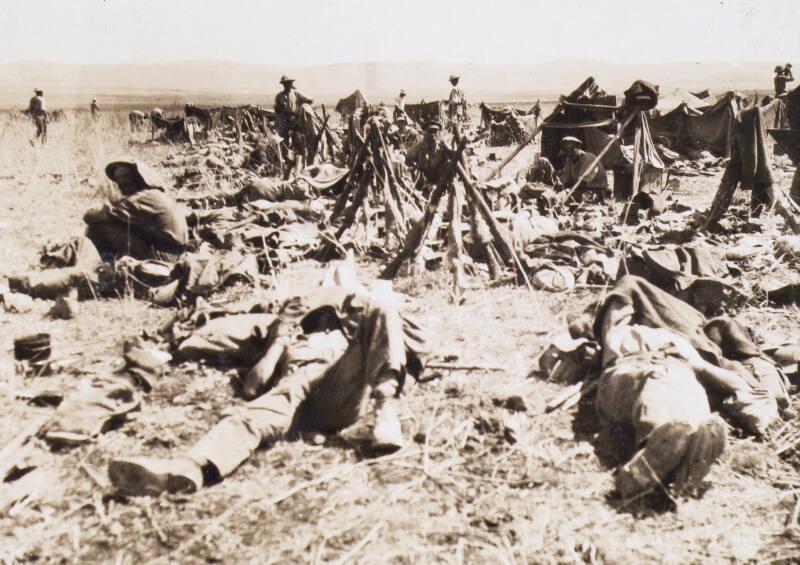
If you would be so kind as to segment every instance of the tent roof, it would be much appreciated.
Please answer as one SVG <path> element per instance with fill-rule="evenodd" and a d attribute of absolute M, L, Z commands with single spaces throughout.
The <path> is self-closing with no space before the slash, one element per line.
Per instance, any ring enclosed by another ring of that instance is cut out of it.
<path fill-rule="evenodd" d="M 368 101 L 360 90 L 361 89 L 357 89 L 348 96 L 339 100 L 336 107 L 336 111 L 352 112 L 356 108 L 368 105 Z"/>
<path fill-rule="evenodd" d="M 709 101 L 700 99 L 688 91 L 681 89 L 676 89 L 670 92 L 662 94 L 659 98 L 656 108 L 663 116 L 684 104 L 689 107 L 696 110 L 709 105 Z"/>

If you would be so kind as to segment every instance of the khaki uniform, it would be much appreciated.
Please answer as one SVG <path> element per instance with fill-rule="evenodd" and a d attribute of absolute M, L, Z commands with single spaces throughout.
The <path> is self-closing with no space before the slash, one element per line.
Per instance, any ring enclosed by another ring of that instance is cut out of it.
<path fill-rule="evenodd" d="M 559 175 L 559 179 L 565 188 L 569 189 L 590 166 L 597 156 L 593 154 L 582 150 L 578 150 L 575 158 L 566 158 L 563 168 Z M 606 171 L 603 165 L 599 162 L 584 178 L 582 182 L 582 186 L 577 190 L 587 189 L 604 197 L 608 189 L 608 181 Z"/>
<path fill-rule="evenodd" d="M 361 415 L 371 395 L 397 393 L 410 369 L 408 359 L 419 359 L 426 351 L 426 337 L 410 318 L 403 318 L 394 304 L 366 293 L 354 293 L 337 287 L 320 289 L 316 294 L 290 301 L 280 316 L 272 339 L 263 358 L 253 370 L 264 371 L 263 381 L 275 383 L 270 390 L 255 400 L 233 410 L 188 451 L 187 456 L 202 466 L 212 464 L 222 477 L 229 475 L 263 443 L 280 437 L 292 429 L 311 429 L 329 432 L 340 430 L 356 422 Z M 314 325 L 310 320 L 322 312 L 334 313 L 338 330 L 303 333 L 302 328 Z M 280 355 L 270 354 L 277 347 Z"/>
<path fill-rule="evenodd" d="M 98 216 L 87 215 L 85 219 L 88 225 L 87 234 L 101 253 L 126 254 L 138 259 L 150 259 L 161 253 L 172 255 L 180 255 L 188 241 L 188 229 L 184 212 L 175 201 L 158 188 L 147 188 L 110 204 L 105 213 Z"/>
<path fill-rule="evenodd" d="M 787 83 L 793 81 L 794 79 L 791 71 L 785 70 L 780 73 L 776 75 L 774 79 L 775 95 L 777 97 L 781 97 L 787 93 Z"/>
<path fill-rule="evenodd" d="M 624 496 L 634 496 L 672 481 L 679 490 L 697 487 L 724 450 L 727 435 L 725 422 L 711 412 L 707 393 L 693 367 L 700 369 L 704 363 L 698 352 L 682 337 L 668 330 L 623 324 L 605 330 L 603 342 L 604 371 L 600 379 L 595 403 L 600 417 L 610 431 L 620 427 L 633 430 L 635 445 L 639 450 L 630 461 L 621 467 L 616 476 L 617 490 Z"/>
<path fill-rule="evenodd" d="M 408 149 L 406 156 L 406 163 L 410 166 L 415 168 L 421 172 L 425 180 L 429 183 L 435 183 L 438 179 L 446 159 L 446 145 L 440 140 L 431 140 L 427 138 L 423 139 Z"/>
<path fill-rule="evenodd" d="M 396 121 L 398 117 L 403 116 L 407 118 L 405 111 L 406 100 L 405 96 L 398 96 L 395 100 L 395 105 L 393 113 L 393 119 Z"/>
<path fill-rule="evenodd" d="M 296 117 L 302 104 L 309 103 L 313 101 L 306 97 L 294 89 L 292 89 L 288 92 L 282 91 L 276 95 L 275 100 L 274 109 L 276 117 L 276 123 L 279 135 L 283 138 L 288 141 L 290 133 L 296 128 Z"/>
<path fill-rule="evenodd" d="M 466 96 L 461 88 L 454 86 L 451 90 L 448 100 L 448 114 L 451 120 L 464 120 L 466 116 L 467 103 Z"/>
<path fill-rule="evenodd" d="M 47 114 L 46 101 L 42 95 L 36 95 L 29 100 L 29 111 L 30 115 L 33 120 L 36 127 L 36 138 L 38 139 L 44 144 L 47 139 Z"/>

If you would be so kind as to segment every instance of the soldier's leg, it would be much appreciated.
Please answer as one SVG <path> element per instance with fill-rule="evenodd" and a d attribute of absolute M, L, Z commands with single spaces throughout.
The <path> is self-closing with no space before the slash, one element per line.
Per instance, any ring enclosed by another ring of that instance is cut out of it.
<path fill-rule="evenodd" d="M 277 386 L 257 399 L 232 410 L 181 457 L 162 459 L 147 457 L 136 457 L 113 460 L 109 465 L 109 476 L 113 485 L 121 492 L 133 495 L 156 495 L 162 492 L 194 492 L 203 486 L 204 476 L 219 479 L 229 475 L 257 449 L 262 443 L 279 438 L 289 430 L 295 422 L 298 409 L 306 398 L 311 384 L 325 374 L 330 364 L 326 362 L 313 362 L 304 365 L 282 379 Z"/>
<path fill-rule="evenodd" d="M 139 259 L 150 259 L 154 257 L 152 247 L 132 228 L 120 222 L 112 221 L 99 222 L 91 224 L 87 231 L 87 236 L 95 245 L 101 254 L 124 254 Z"/>
<path fill-rule="evenodd" d="M 347 350 L 324 378 L 313 384 L 307 403 L 303 406 L 303 419 L 311 421 L 316 428 L 325 431 L 339 430 L 355 423 L 363 413 L 370 396 L 375 399 L 376 421 L 373 432 L 376 445 L 389 448 L 399 448 L 403 442 L 396 401 L 405 373 L 406 351 L 403 330 L 403 322 L 396 306 L 388 301 L 357 297 L 348 313 L 352 321 L 357 322 L 357 339 L 351 342 Z"/>
<path fill-rule="evenodd" d="M 636 395 L 632 403 L 631 423 L 635 430 L 639 452 L 616 472 L 616 486 L 621 495 L 628 497 L 645 492 L 659 485 L 666 485 L 674 479 L 676 470 L 681 470 L 677 486 L 695 486 L 707 473 L 712 463 L 721 455 L 725 442 L 724 425 L 720 436 L 718 419 L 711 414 L 706 392 L 697 380 L 694 373 L 688 364 L 678 358 L 666 357 L 645 365 L 637 376 L 641 382 L 640 388 L 628 391 Z M 622 359 L 617 363 L 618 371 L 629 365 L 635 372 L 636 364 Z"/>
<path fill-rule="evenodd" d="M 260 397 L 244 405 L 233 410 L 196 443 L 187 453 L 187 457 L 195 461 L 202 466 L 212 465 L 216 473 L 221 477 L 228 476 L 263 443 L 278 439 L 288 432 L 294 423 L 298 409 L 307 397 L 311 384 L 323 375 L 327 367 L 318 363 L 306 366 L 283 378 L 277 386 Z"/>

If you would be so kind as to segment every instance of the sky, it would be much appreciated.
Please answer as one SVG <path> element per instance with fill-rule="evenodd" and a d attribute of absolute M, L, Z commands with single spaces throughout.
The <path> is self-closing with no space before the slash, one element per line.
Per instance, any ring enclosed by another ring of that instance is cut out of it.
<path fill-rule="evenodd" d="M 370 61 L 522 64 L 574 58 L 630 63 L 771 61 L 777 64 L 797 59 L 800 54 L 800 0 L 405 0 L 400 2 L 376 0 L 260 0 L 0 0 L 0 63 L 35 60 L 83 64 L 150 63 L 189 60 L 211 60 L 280 65 L 313 65 Z"/>

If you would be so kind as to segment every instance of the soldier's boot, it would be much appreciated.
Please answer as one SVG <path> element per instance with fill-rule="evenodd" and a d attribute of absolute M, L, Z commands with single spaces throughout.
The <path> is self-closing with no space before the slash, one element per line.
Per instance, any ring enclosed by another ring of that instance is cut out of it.
<path fill-rule="evenodd" d="M 156 496 L 164 492 L 173 493 L 193 493 L 203 486 L 203 473 L 200 464 L 193 460 L 185 457 L 166 459 L 161 459 L 149 457 L 136 457 L 116 460 L 109 463 L 108 473 L 112 484 L 120 493 L 135 496 Z"/>
<path fill-rule="evenodd" d="M 644 447 L 636 453 L 630 461 L 618 469 L 615 479 L 617 492 L 624 498 L 628 498 L 644 494 L 660 486 L 665 488 L 672 472 L 678 467 L 683 459 L 692 435 L 692 428 L 688 423 L 680 422 L 672 422 L 658 427 L 647 440 Z"/>
<path fill-rule="evenodd" d="M 405 442 L 400 421 L 398 401 L 395 397 L 397 382 L 394 378 L 379 384 L 375 390 L 375 420 L 372 433 L 373 447 L 381 450 L 394 451 L 402 448 Z"/>

